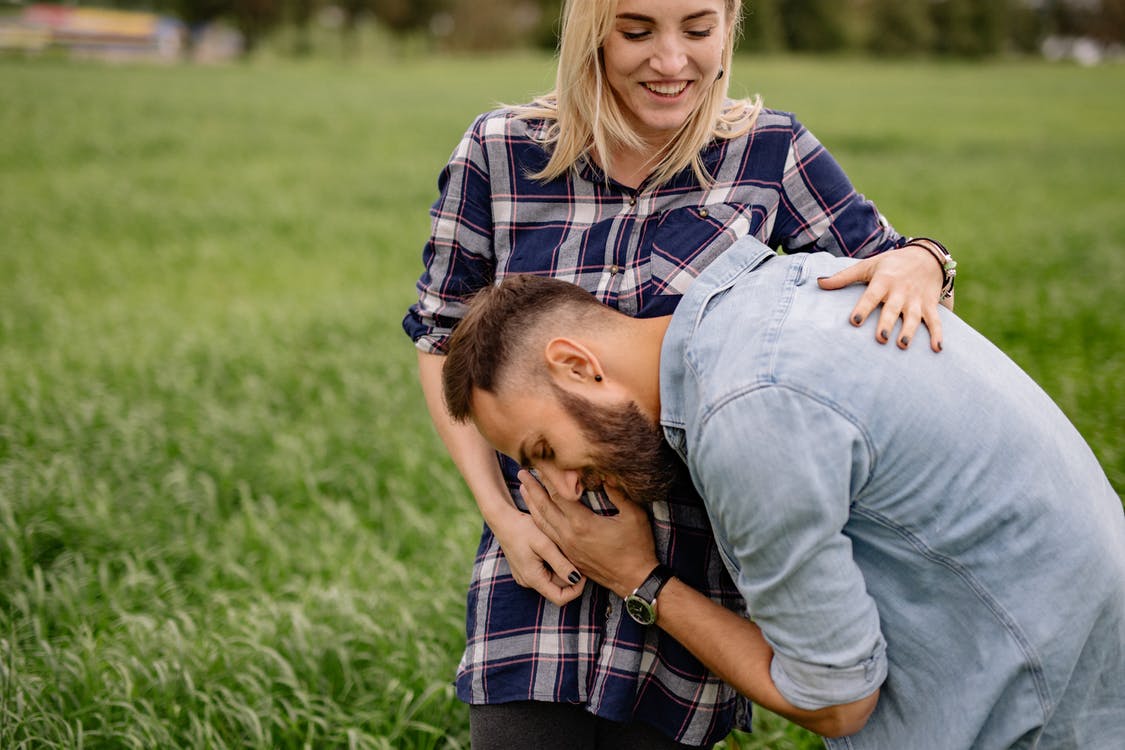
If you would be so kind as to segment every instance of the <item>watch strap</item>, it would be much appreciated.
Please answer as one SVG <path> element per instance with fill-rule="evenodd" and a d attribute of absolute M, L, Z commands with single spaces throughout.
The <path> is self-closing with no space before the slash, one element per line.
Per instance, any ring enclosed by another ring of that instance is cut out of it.
<path fill-rule="evenodd" d="M 629 596 L 625 597 L 626 610 L 634 620 L 645 625 L 650 625 L 654 623 L 656 618 L 656 601 L 659 594 L 664 587 L 675 575 L 669 567 L 663 564 L 658 564 L 645 579 Z"/>
<path fill-rule="evenodd" d="M 651 603 L 656 599 L 660 591 L 674 575 L 674 572 L 667 566 L 661 563 L 656 566 L 650 573 L 645 580 L 633 593 Z"/>

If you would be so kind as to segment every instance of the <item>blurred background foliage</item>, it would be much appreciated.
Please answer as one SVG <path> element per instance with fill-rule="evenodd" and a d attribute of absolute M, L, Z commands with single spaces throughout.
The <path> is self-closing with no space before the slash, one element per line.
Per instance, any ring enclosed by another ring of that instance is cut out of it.
<path fill-rule="evenodd" d="M 1056 38 L 1087 38 L 1119 54 L 1125 37 L 1125 0 L 749 0 L 744 4 L 745 22 L 743 49 L 761 52 L 864 52 L 887 56 L 937 55 L 976 58 L 1009 53 L 1039 53 L 1045 40 Z M 485 52 L 530 47 L 554 49 L 561 0 L 84 0 L 69 5 L 85 5 L 170 14 L 196 29 L 218 20 L 236 27 L 242 33 L 244 54 L 250 55 L 270 36 L 280 31 L 286 37 L 286 53 L 299 57 L 317 52 L 317 27 L 330 29 L 344 41 L 339 47 L 347 57 L 360 52 L 359 29 L 374 26 L 383 32 L 377 43 L 413 49 Z"/>

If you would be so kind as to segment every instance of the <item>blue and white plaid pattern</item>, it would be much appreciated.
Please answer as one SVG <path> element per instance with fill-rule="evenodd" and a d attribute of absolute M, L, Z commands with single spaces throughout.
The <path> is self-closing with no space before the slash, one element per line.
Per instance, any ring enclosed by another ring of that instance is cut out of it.
<path fill-rule="evenodd" d="M 440 177 L 431 236 L 424 249 L 418 299 L 402 323 L 422 351 L 439 353 L 472 292 L 511 273 L 539 273 L 577 283 L 607 304 L 640 318 L 670 314 L 689 285 L 714 258 L 747 233 L 785 252 L 821 251 L 860 258 L 900 246 L 905 241 L 852 185 L 832 155 L 789 114 L 765 109 L 751 133 L 733 140 L 712 142 L 704 151 L 704 162 L 716 181 L 701 188 L 689 169 L 661 187 L 632 189 L 609 180 L 590 162 L 547 184 L 527 178 L 547 162 L 542 123 L 518 119 L 507 109 L 481 115 L 466 133 Z M 749 719 L 744 701 L 662 630 L 638 626 L 624 613 L 617 596 L 589 583 L 581 598 L 560 609 L 515 582 L 496 539 L 485 525 L 476 559 L 468 600 L 466 649 L 456 678 L 459 698 L 473 704 L 534 700 L 582 704 L 599 716 L 618 721 L 644 720 L 685 745 L 710 745 Z M 742 613 L 744 604 L 718 556 L 703 505 L 686 479 L 670 499 L 651 505 L 658 555 L 680 578 L 728 608 Z M 516 504 L 515 463 L 500 457 Z"/>

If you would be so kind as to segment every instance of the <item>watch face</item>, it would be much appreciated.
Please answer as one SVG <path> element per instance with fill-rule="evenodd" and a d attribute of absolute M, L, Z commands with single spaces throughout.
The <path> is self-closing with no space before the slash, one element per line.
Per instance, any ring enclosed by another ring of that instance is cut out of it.
<path fill-rule="evenodd" d="M 625 607 L 627 612 L 634 620 L 643 625 L 650 625 L 654 623 L 656 619 L 656 614 L 652 605 L 648 602 L 635 595 L 631 595 L 625 599 Z"/>

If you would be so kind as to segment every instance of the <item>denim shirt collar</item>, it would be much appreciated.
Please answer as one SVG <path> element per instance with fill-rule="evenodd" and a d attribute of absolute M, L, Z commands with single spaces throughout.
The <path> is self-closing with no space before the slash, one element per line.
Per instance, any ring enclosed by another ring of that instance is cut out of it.
<path fill-rule="evenodd" d="M 662 344 L 660 366 L 661 423 L 668 443 L 685 460 L 685 387 L 689 369 L 687 347 L 711 298 L 776 254 L 773 250 L 751 235 L 738 240 L 704 270 L 685 293 L 673 315 Z"/>

